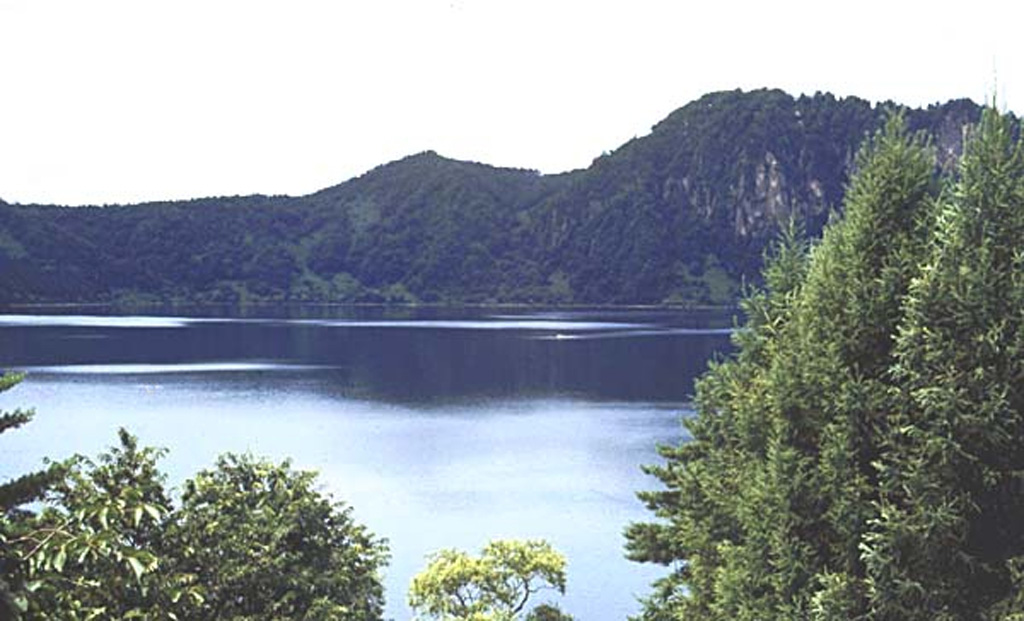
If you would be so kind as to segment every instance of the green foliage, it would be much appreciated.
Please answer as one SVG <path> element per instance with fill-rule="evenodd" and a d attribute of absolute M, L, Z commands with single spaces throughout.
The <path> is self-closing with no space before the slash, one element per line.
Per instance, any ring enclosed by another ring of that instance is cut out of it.
<path fill-rule="evenodd" d="M 13 521 L 8 546 L 14 564 L 3 573 L 23 578 L 26 586 L 21 609 L 26 619 L 334 619 L 381 619 L 383 598 L 378 572 L 386 559 L 386 547 L 350 518 L 350 510 L 320 495 L 314 488 L 315 475 L 247 457 L 224 456 L 213 470 L 203 471 L 187 483 L 180 507 L 173 507 L 156 464 L 164 451 L 139 447 L 136 439 L 122 429 L 119 444 L 94 462 L 79 456 L 64 463 L 64 477 L 47 497 L 45 508 L 38 514 L 22 513 Z"/>
<path fill-rule="evenodd" d="M 169 503 L 163 488 L 163 476 L 156 470 L 155 463 L 162 453 L 153 449 L 140 449 L 135 439 L 122 430 L 119 445 L 100 457 L 98 464 L 83 457 L 72 458 L 63 464 L 66 474 L 47 497 L 47 505 L 40 514 L 26 517 L 21 521 L 21 535 L 15 544 L 33 587 L 26 616 L 31 619 L 85 619 L 101 617 L 124 618 L 142 617 L 159 619 L 174 618 L 172 602 L 188 589 L 191 580 L 161 566 L 162 531 Z"/>
<path fill-rule="evenodd" d="M 461 303 L 466 302 L 733 304 L 743 279 L 756 279 L 764 248 L 790 217 L 799 221 L 810 236 L 818 236 L 831 208 L 840 203 L 858 143 L 881 124 L 887 106 L 823 94 L 794 98 L 778 90 L 712 93 L 679 109 L 645 135 L 598 159 L 587 169 L 557 176 L 448 160 L 428 151 L 384 166 L 345 183 L 304 197 L 233 197 L 119 207 L 69 208 L 0 205 L 0 303 L 22 301 L 144 300 L 229 303 L 292 301 Z M 909 126 L 934 134 L 945 159 L 960 152 L 961 125 L 977 120 L 980 108 L 967 100 L 907 113 Z"/>
<path fill-rule="evenodd" d="M 378 572 L 388 558 L 385 545 L 352 519 L 350 508 L 323 497 L 315 488 L 315 473 L 293 471 L 288 463 L 278 464 L 231 454 L 221 457 L 214 469 L 203 471 L 186 483 L 180 506 L 167 532 L 177 568 L 194 576 L 203 589 L 203 600 L 189 618 L 204 619 L 347 619 L 365 621 L 382 617 L 383 595 Z"/>
<path fill-rule="evenodd" d="M 659 520 L 629 527 L 628 551 L 632 559 L 673 566 L 646 601 L 643 619 L 1009 619 L 1020 615 L 1020 564 L 1024 554 L 1024 387 L 1024 251 L 1024 161 L 1012 119 L 988 109 L 968 143 L 957 176 L 937 182 L 935 152 L 920 138 L 907 135 L 903 119 L 896 114 L 857 157 L 857 172 L 846 193 L 845 216 L 826 227 L 821 242 L 809 251 L 791 233 L 779 244 L 765 268 L 764 287 L 746 298 L 747 329 L 737 335 L 738 354 L 714 365 L 697 386 L 697 416 L 687 422 L 693 441 L 661 450 L 667 463 L 647 469 L 664 483 L 665 490 L 640 494 Z"/>
<path fill-rule="evenodd" d="M 51 469 L 23 475 L 14 480 L 0 483 L 0 515 L 6 514 L 22 505 L 40 498 L 45 491 L 47 484 L 53 480 L 58 474 L 52 467 Z M 16 409 L 12 411 L 0 411 L 0 434 L 10 430 L 16 429 L 29 422 L 34 417 L 34 410 L 28 410 Z M 22 374 L 0 372 L 0 395 L 18 385 L 25 378 Z"/>
<path fill-rule="evenodd" d="M 564 612 L 557 606 L 550 604 L 541 604 L 532 609 L 525 618 L 525 621 L 575 621 L 572 616 Z"/>
<path fill-rule="evenodd" d="M 565 594 L 565 558 L 543 540 L 523 541 L 493 541 L 486 546 L 478 558 L 450 548 L 433 554 L 427 568 L 414 577 L 409 594 L 409 604 L 420 616 L 447 621 L 511 621 L 520 617 L 531 596 L 542 590 L 549 589 Z M 546 605 L 532 611 L 528 619 L 567 619 L 556 607 Z"/>
<path fill-rule="evenodd" d="M 878 464 L 881 493 L 876 503 L 878 516 L 863 551 L 871 576 L 872 611 L 879 616 L 898 615 L 906 619 L 949 619 L 975 617 L 992 608 L 994 619 L 1020 616 L 1020 560 L 1024 551 L 1024 486 L 1024 328 L 1024 253 L 1024 160 L 1010 120 L 988 109 L 966 150 L 955 186 L 940 201 L 926 266 L 912 284 L 896 343 L 897 360 L 892 371 L 899 381 L 899 404 L 887 437 L 887 450 Z"/>
<path fill-rule="evenodd" d="M 26 588 L 26 578 L 11 547 L 13 541 L 23 536 L 23 532 L 12 522 L 19 514 L 19 507 L 42 497 L 49 486 L 61 476 L 61 468 L 55 464 L 46 469 L 22 475 L 12 480 L 0 483 L 0 618 L 18 619 L 27 605 Z M 34 411 L 17 409 L 12 411 L 0 411 L 0 434 L 15 429 L 29 422 L 34 415 Z M 25 378 L 21 374 L 0 372 L 0 395 L 16 386 Z"/>

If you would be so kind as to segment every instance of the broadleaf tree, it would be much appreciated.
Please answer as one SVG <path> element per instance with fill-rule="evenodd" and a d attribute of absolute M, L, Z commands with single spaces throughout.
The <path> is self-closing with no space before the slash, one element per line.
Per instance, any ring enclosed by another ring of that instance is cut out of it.
<path fill-rule="evenodd" d="M 187 481 L 179 506 L 172 503 L 157 463 L 164 451 L 139 447 L 137 439 L 122 429 L 119 444 L 93 461 L 80 456 L 63 463 L 63 477 L 55 483 L 39 513 L 24 512 L 16 517 L 9 549 L 17 574 L 27 585 L 23 608 L 26 619 L 81 619 L 114 618 L 250 620 L 261 619 L 328 619 L 377 620 L 383 617 L 383 590 L 378 573 L 387 559 L 387 545 L 351 518 L 351 509 L 318 492 L 314 474 L 246 456 L 224 455 L 214 467 Z"/>
<path fill-rule="evenodd" d="M 387 544 L 353 519 L 351 507 L 335 502 L 317 490 L 315 472 L 293 470 L 288 462 L 277 464 L 247 455 L 228 454 L 219 458 L 214 469 L 204 470 L 186 482 L 180 508 L 175 513 L 168 535 L 174 549 L 173 561 L 181 572 L 196 576 L 205 597 L 191 619 L 342 619 L 368 621 L 382 618 L 384 598 L 379 572 L 388 559 Z"/>
<path fill-rule="evenodd" d="M 409 594 L 409 604 L 420 618 L 431 618 L 443 621 L 512 621 L 527 613 L 527 605 L 536 593 L 548 590 L 564 594 L 566 579 L 566 558 L 544 540 L 496 540 L 486 545 L 478 557 L 453 549 L 445 549 L 433 554 L 427 567 L 414 577 Z M 565 618 L 564 613 L 550 605 L 540 605 L 531 612 L 534 618 Z"/>
<path fill-rule="evenodd" d="M 78 455 L 62 463 L 63 476 L 53 484 L 41 511 L 20 516 L 20 536 L 13 544 L 32 586 L 25 615 L 30 619 L 138 618 L 174 619 L 182 595 L 199 596 L 194 580 L 175 571 L 167 556 L 164 537 L 170 506 L 163 475 L 155 465 L 164 452 L 156 449 L 139 447 L 137 439 L 122 429 L 119 434 L 119 444 L 100 455 L 96 461 Z"/>
<path fill-rule="evenodd" d="M 23 505 L 42 498 L 49 486 L 62 475 L 58 464 L 52 464 L 45 469 L 21 475 L 14 479 L 0 483 L 0 618 L 18 619 L 27 607 L 26 582 L 23 569 L 11 547 L 11 542 L 25 535 L 16 526 L 16 516 Z M 17 408 L 9 411 L 0 410 L 0 434 L 20 427 L 31 421 L 34 416 L 34 410 Z M 0 395 L 22 383 L 24 374 L 0 371 Z"/>

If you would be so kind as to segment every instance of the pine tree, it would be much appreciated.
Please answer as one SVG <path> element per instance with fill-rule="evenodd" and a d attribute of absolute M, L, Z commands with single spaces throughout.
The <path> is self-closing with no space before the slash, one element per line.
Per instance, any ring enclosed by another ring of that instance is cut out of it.
<path fill-rule="evenodd" d="M 844 217 L 828 227 L 821 242 L 809 254 L 789 235 L 766 270 L 766 289 L 746 299 L 747 328 L 737 336 L 738 353 L 734 359 L 713 366 L 697 387 L 697 416 L 687 423 L 693 439 L 682 446 L 663 450 L 667 465 L 648 469 L 666 485 L 667 491 L 640 494 L 651 509 L 668 523 L 633 525 L 627 534 L 632 559 L 677 564 L 675 572 L 659 583 L 645 610 L 645 618 L 758 619 L 856 618 L 866 607 L 865 571 L 858 552 L 862 537 L 873 519 L 874 463 L 879 451 L 876 441 L 889 402 L 888 373 L 901 303 L 923 251 L 934 193 L 934 158 L 921 139 L 908 136 L 897 116 L 860 153 L 857 173 L 848 189 Z"/>
<path fill-rule="evenodd" d="M 766 361 L 770 359 L 779 330 L 787 321 L 805 272 L 807 251 L 806 243 L 792 225 L 768 257 L 764 290 L 751 292 L 742 303 L 748 318 L 746 329 L 733 335 L 739 351 L 734 359 L 712 362 L 710 371 L 698 382 L 698 415 L 684 422 L 692 440 L 677 446 L 658 447 L 666 464 L 644 468 L 663 482 L 666 490 L 642 492 L 638 495 L 662 522 L 632 524 L 627 531 L 627 551 L 632 560 L 672 565 L 671 573 L 654 584 L 654 591 L 645 602 L 642 620 L 653 621 L 681 618 L 717 619 L 721 617 L 713 610 L 722 588 L 717 577 L 743 526 L 736 502 L 753 464 L 763 459 L 766 439 L 763 412 Z"/>
<path fill-rule="evenodd" d="M 857 172 L 847 191 L 843 218 L 828 227 L 812 255 L 793 320 L 788 326 L 773 365 L 771 392 L 776 410 L 772 419 L 777 439 L 767 465 L 775 484 L 770 499 L 782 528 L 773 525 L 773 570 L 781 597 L 779 614 L 790 618 L 851 619 L 863 614 L 865 606 L 865 570 L 860 558 L 860 541 L 874 517 L 872 505 L 877 489 L 873 464 L 880 452 L 878 441 L 891 402 L 889 368 L 893 359 L 893 335 L 901 316 L 901 307 L 926 244 L 936 191 L 934 155 L 920 136 L 907 135 L 901 116 L 892 116 L 883 130 L 861 151 Z"/>
<path fill-rule="evenodd" d="M 45 491 L 47 484 L 53 480 L 54 473 L 51 469 L 27 474 L 10 481 L 0 483 L 0 513 L 4 514 L 22 505 L 39 499 Z M 0 411 L 0 434 L 19 427 L 29 422 L 34 415 L 34 410 L 29 410 L 16 409 L 12 411 Z M 12 373 L 0 374 L 0 393 L 4 393 L 19 384 L 23 380 L 23 375 Z"/>
<path fill-rule="evenodd" d="M 766 291 L 746 300 L 750 328 L 739 336 L 736 358 L 713 366 L 698 388 L 698 415 L 689 424 L 694 440 L 663 452 L 668 464 L 650 470 L 666 484 L 666 491 L 641 494 L 662 522 L 633 526 L 628 533 L 631 556 L 639 560 L 677 563 L 675 572 L 659 583 L 644 612 L 644 619 L 1017 620 L 1024 618 L 1024 198 L 1024 153 L 1014 120 L 989 108 L 969 138 L 956 175 L 941 187 L 933 181 L 934 160 L 921 141 L 906 136 L 895 118 L 863 153 L 847 195 L 844 218 L 831 225 L 804 264 L 778 259 L 769 266 Z"/>
<path fill-rule="evenodd" d="M 967 146 L 955 188 L 941 204 L 927 262 L 911 288 L 899 333 L 894 374 L 899 383 L 900 406 L 894 413 L 879 477 L 883 491 L 877 504 L 878 520 L 867 539 L 864 553 L 871 577 L 871 609 L 876 619 L 974 619 L 1024 613 L 1019 598 L 1024 554 L 1024 308 L 1024 161 L 1011 119 L 989 108 Z"/>

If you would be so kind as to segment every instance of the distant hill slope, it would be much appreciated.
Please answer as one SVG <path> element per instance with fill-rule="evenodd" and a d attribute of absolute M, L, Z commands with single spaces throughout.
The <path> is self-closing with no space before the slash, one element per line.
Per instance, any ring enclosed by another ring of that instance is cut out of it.
<path fill-rule="evenodd" d="M 812 236 L 819 234 L 831 210 L 841 208 L 843 191 L 860 144 L 874 131 L 894 104 L 873 105 L 857 98 L 838 99 L 828 94 L 794 98 L 777 89 L 745 93 L 739 91 L 712 93 L 678 110 L 654 127 L 650 135 L 634 140 L 599 160 L 573 180 L 571 187 L 543 205 L 536 215 L 544 224 L 537 229 L 554 266 L 568 274 L 577 300 L 656 303 L 671 299 L 721 302 L 734 295 L 738 276 L 756 277 L 765 244 L 774 237 L 780 224 L 795 216 Z M 960 154 L 963 127 L 979 119 L 980 107 L 966 99 L 923 110 L 907 111 L 910 127 L 930 133 L 947 160 Z"/>
<path fill-rule="evenodd" d="M 587 303 L 728 303 L 735 298 L 741 278 L 755 278 L 764 247 L 790 216 L 800 219 L 810 234 L 818 235 L 831 210 L 839 208 L 856 149 L 895 105 L 820 94 L 795 98 L 777 90 L 714 92 L 679 109 L 644 135 L 597 159 L 585 170 L 554 176 L 450 160 L 429 151 L 384 165 L 350 181 L 304 197 L 235 197 L 111 207 L 72 208 L 0 204 L 0 302 L 128 300 L 222 302 L 264 300 Z M 958 156 L 964 127 L 978 119 L 981 107 L 965 99 L 906 113 L 911 127 L 930 133 L 947 166 Z"/>

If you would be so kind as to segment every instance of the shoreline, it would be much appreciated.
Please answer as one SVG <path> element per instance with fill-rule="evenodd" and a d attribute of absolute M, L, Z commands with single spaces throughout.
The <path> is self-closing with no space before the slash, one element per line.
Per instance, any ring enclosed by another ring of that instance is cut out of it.
<path fill-rule="evenodd" d="M 278 301 L 235 303 L 178 302 L 148 303 L 99 302 L 25 302 L 0 304 L 0 314 L 6 314 L 13 310 L 51 310 L 80 308 L 84 309 L 91 308 L 117 310 L 171 309 L 184 308 L 202 309 L 219 308 L 223 309 L 294 308 L 325 308 L 392 309 L 428 309 L 433 310 L 480 309 L 554 310 L 581 311 L 594 310 L 700 312 L 741 312 L 740 304 L 721 305 L 614 304 L 556 304 L 506 303 L 390 303 L 344 302 Z"/>

